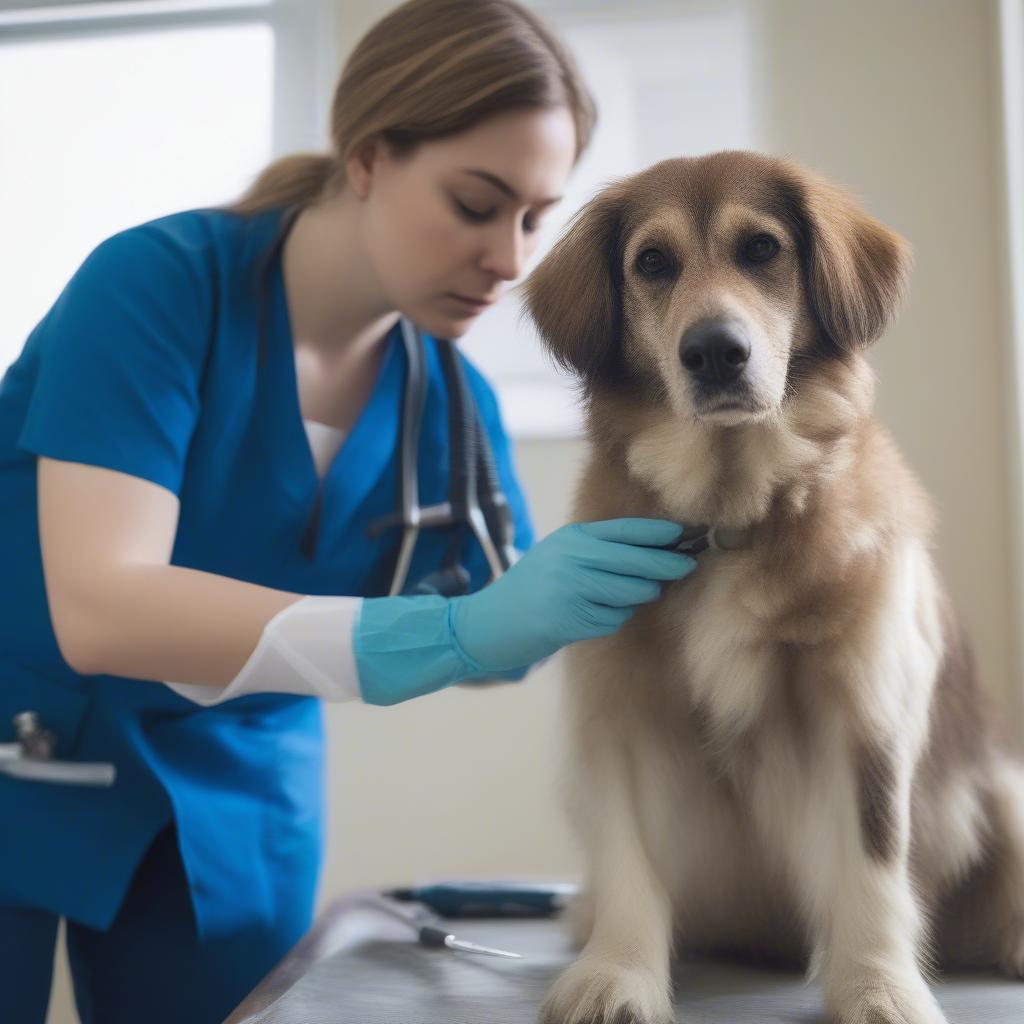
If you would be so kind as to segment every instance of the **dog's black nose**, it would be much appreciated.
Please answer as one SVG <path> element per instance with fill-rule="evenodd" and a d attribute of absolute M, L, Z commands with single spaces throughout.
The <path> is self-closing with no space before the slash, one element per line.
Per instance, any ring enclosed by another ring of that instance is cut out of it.
<path fill-rule="evenodd" d="M 693 325 L 684 332 L 680 345 L 680 359 L 685 369 L 703 385 L 720 386 L 736 380 L 742 373 L 750 355 L 750 345 L 739 326 L 732 322 L 719 320 L 704 320 Z"/>

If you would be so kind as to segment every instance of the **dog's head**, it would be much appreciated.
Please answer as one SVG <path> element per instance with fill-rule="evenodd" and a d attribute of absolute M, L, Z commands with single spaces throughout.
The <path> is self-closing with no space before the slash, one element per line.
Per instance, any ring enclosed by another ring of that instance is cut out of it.
<path fill-rule="evenodd" d="M 727 426 L 768 417 L 780 409 L 802 367 L 820 358 L 846 358 L 878 337 L 895 316 L 911 263 L 908 243 L 860 209 L 847 193 L 789 162 L 747 152 L 722 152 L 699 158 L 666 160 L 604 189 L 579 212 L 568 230 L 525 283 L 526 304 L 547 346 L 561 365 L 579 375 L 587 391 L 624 389 L 709 423 Z"/>

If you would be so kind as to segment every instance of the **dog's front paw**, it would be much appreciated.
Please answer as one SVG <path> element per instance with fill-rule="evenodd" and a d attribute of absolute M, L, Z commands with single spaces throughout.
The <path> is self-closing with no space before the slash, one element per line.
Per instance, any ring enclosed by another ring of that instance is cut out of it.
<path fill-rule="evenodd" d="M 554 982 L 541 1007 L 537 1024 L 670 1024 L 675 1020 L 667 984 L 658 979 L 653 972 L 634 967 L 626 967 L 600 957 L 583 955 Z"/>
<path fill-rule="evenodd" d="M 834 1015 L 837 1024 L 946 1024 L 946 1019 L 932 994 L 922 979 L 918 978 L 911 981 L 874 980 L 863 986 L 852 986 L 835 1002 L 836 1008 Z"/>

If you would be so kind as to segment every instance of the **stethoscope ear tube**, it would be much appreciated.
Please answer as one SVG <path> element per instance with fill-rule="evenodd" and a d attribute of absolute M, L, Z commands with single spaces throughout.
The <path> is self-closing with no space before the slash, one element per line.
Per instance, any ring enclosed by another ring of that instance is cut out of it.
<path fill-rule="evenodd" d="M 370 596 L 397 595 L 405 592 L 414 546 L 421 528 L 451 528 L 452 536 L 443 567 L 421 583 L 415 592 L 440 593 L 450 596 L 468 592 L 469 575 L 459 563 L 460 524 L 466 523 L 483 551 L 494 579 L 516 561 L 511 539 L 511 519 L 508 500 L 500 488 L 490 445 L 453 342 L 437 338 L 437 350 L 445 380 L 449 406 L 448 429 L 450 460 L 448 500 L 434 506 L 419 506 L 417 467 L 420 427 L 427 397 L 427 381 L 425 348 L 422 336 L 411 320 L 401 319 L 402 338 L 408 358 L 408 371 L 403 389 L 397 513 L 374 520 L 365 530 L 374 539 L 388 529 L 399 525 L 403 531 L 393 559 L 394 567 L 389 587 L 382 575 L 391 558 L 379 563 L 361 592 Z"/>
<path fill-rule="evenodd" d="M 486 449 L 492 470 L 493 461 L 482 424 L 453 343 L 449 341 L 440 341 L 439 350 L 448 390 L 450 415 L 449 449 L 451 453 L 450 482 L 450 500 L 453 516 L 466 521 L 485 554 L 494 580 L 508 569 L 511 563 L 505 550 L 507 546 L 506 521 L 496 508 L 490 522 L 485 515 L 478 483 L 483 481 L 490 500 L 488 504 L 494 509 L 494 497 L 497 487 L 496 474 L 487 475 L 488 464 L 484 464 L 485 473 L 477 476 L 481 465 L 477 452 Z M 507 501 L 502 493 L 502 500 L 507 508 Z"/>
<path fill-rule="evenodd" d="M 479 411 L 475 410 L 476 431 L 482 442 L 477 445 L 478 468 L 477 473 L 479 499 L 488 531 L 498 548 L 503 565 L 507 570 L 518 558 L 513 542 L 514 533 L 511 509 L 507 497 L 501 488 L 493 454 L 479 417 Z"/>
<path fill-rule="evenodd" d="M 421 525 L 418 495 L 418 453 L 423 411 L 426 403 L 427 383 L 425 368 L 425 353 L 422 339 L 412 322 L 402 316 L 400 326 L 407 357 L 408 366 L 403 387 L 398 488 L 399 492 L 398 505 L 402 519 L 403 531 L 391 584 L 389 596 L 400 595 L 405 586 L 409 568 Z"/>

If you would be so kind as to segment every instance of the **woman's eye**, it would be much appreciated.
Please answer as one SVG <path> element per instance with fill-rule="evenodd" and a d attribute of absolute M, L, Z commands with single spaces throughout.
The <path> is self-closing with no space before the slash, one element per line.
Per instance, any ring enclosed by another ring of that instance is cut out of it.
<path fill-rule="evenodd" d="M 454 202 L 457 209 L 464 217 L 473 222 L 483 222 L 490 218 L 493 212 L 489 210 L 481 211 L 475 209 L 468 206 L 456 199 Z"/>
<path fill-rule="evenodd" d="M 474 223 L 482 223 L 492 219 L 496 211 L 492 209 L 481 211 L 469 206 L 457 199 L 453 198 L 453 202 L 458 212 L 465 218 Z M 531 234 L 539 230 L 540 224 L 540 217 L 527 215 L 522 221 L 524 233 Z"/>
<path fill-rule="evenodd" d="M 666 269 L 668 265 L 667 259 L 659 250 L 651 248 L 644 251 L 640 254 L 637 260 L 637 265 L 644 274 L 651 275 L 655 275 Z"/>
<path fill-rule="evenodd" d="M 780 249 L 779 243 L 772 236 L 765 234 L 760 234 L 754 236 L 747 241 L 743 249 L 743 258 L 749 263 L 764 263 L 774 257 Z"/>

